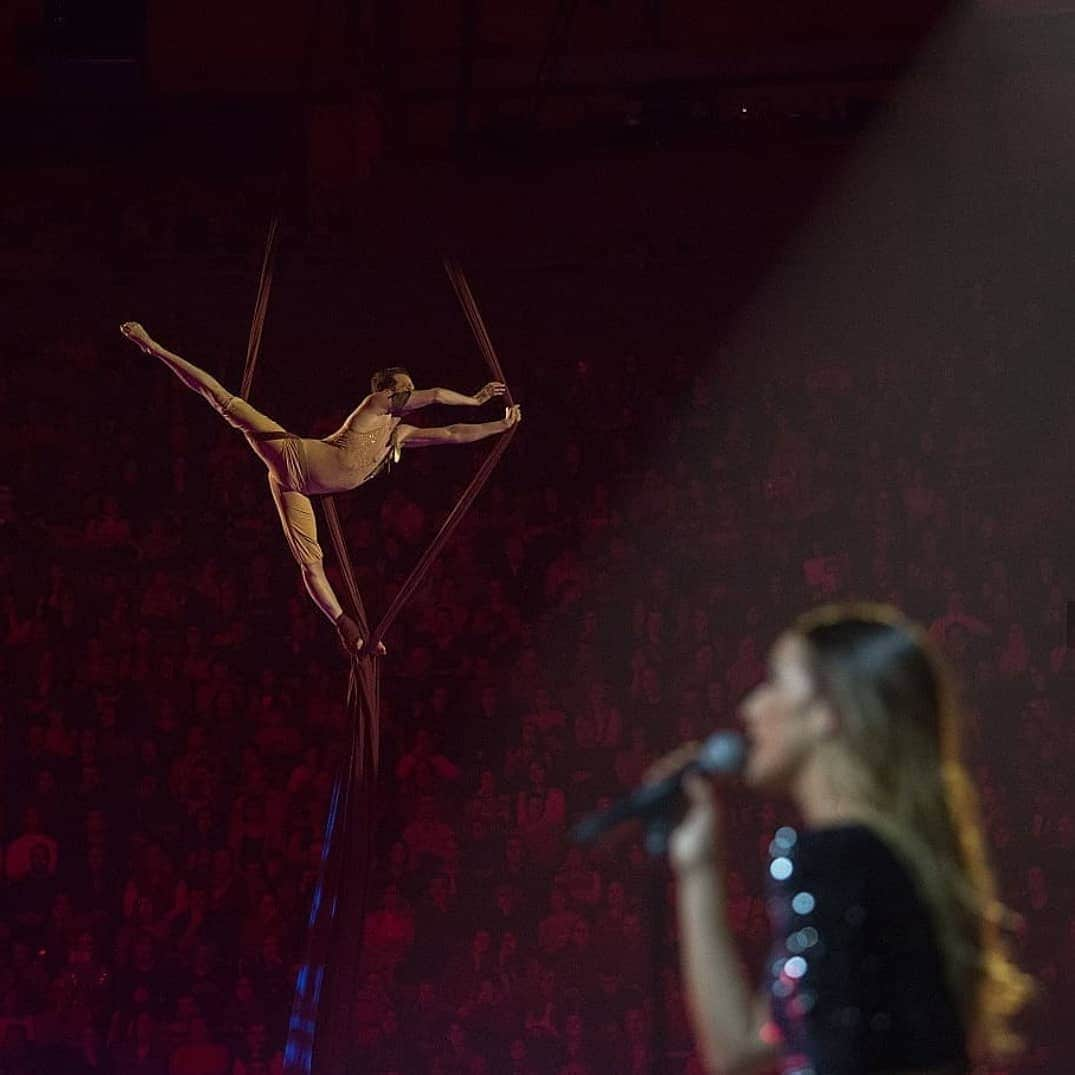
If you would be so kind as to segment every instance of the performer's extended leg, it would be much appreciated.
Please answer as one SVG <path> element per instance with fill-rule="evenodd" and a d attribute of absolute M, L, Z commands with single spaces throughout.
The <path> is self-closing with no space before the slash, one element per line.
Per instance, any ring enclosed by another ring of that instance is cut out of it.
<path fill-rule="evenodd" d="M 289 546 L 296 561 L 299 565 L 304 583 L 312 599 L 321 611 L 335 623 L 343 613 L 343 609 L 330 584 L 324 571 L 322 550 L 317 537 L 316 519 L 310 499 L 304 494 L 283 489 L 278 481 L 270 474 L 269 485 Z"/>
<path fill-rule="evenodd" d="M 199 394 L 234 427 L 247 434 L 284 432 L 283 427 L 270 418 L 258 411 L 244 400 L 230 392 L 208 373 L 152 340 L 139 324 L 128 322 L 122 326 L 123 333 L 146 352 L 164 363 L 178 378 L 186 386 Z"/>
<path fill-rule="evenodd" d="M 324 571 L 323 553 L 317 537 L 316 519 L 310 499 L 304 494 L 286 489 L 269 473 L 269 486 L 291 551 L 300 568 L 303 581 L 314 603 L 336 626 L 343 649 L 349 656 L 361 652 L 365 642 L 357 623 L 345 613 Z M 382 655 L 386 652 L 383 644 L 378 644 L 376 652 Z"/>
<path fill-rule="evenodd" d="M 325 574 L 322 551 L 317 539 L 316 522 L 311 502 L 304 494 L 285 487 L 294 485 L 298 479 L 288 471 L 302 469 L 292 449 L 298 443 L 282 426 L 230 392 L 208 373 L 152 340 L 141 325 L 128 321 L 120 330 L 147 353 L 164 362 L 185 386 L 200 394 L 231 425 L 244 433 L 249 444 L 268 469 L 270 487 L 292 555 L 299 565 L 306 589 L 317 606 L 336 626 L 345 651 L 352 654 L 361 650 L 364 641 L 356 623 L 346 615 Z M 266 434 L 282 434 L 281 438 L 261 438 Z"/>

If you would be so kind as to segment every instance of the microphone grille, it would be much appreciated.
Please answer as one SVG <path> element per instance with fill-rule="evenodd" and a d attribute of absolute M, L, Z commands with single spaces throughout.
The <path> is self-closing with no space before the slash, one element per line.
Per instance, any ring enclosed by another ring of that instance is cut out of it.
<path fill-rule="evenodd" d="M 712 774 L 736 774 L 742 770 L 746 757 L 746 746 L 743 737 L 736 732 L 716 732 L 705 740 L 697 760 L 699 767 L 705 772 Z"/>

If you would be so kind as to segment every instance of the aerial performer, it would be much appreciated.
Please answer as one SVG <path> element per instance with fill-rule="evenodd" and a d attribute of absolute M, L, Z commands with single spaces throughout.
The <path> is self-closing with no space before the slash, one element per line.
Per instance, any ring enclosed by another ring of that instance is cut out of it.
<path fill-rule="evenodd" d="M 155 342 L 138 322 L 125 322 L 120 331 L 145 352 L 159 359 L 189 388 L 201 395 L 229 424 L 243 433 L 251 448 L 266 466 L 270 490 L 287 540 L 311 599 L 336 627 L 342 647 L 349 656 L 360 653 L 365 643 L 357 622 L 345 612 L 325 573 L 310 496 L 339 493 L 360 487 L 400 457 L 402 448 L 471 443 L 509 430 L 522 419 L 519 405 L 506 407 L 503 420 L 423 429 L 403 423 L 402 416 L 434 403 L 475 408 L 506 394 L 505 384 L 491 381 L 471 397 L 445 388 L 416 389 L 406 369 L 392 366 L 372 374 L 370 391 L 337 431 L 322 439 L 298 437 L 232 393 L 209 374 Z"/>

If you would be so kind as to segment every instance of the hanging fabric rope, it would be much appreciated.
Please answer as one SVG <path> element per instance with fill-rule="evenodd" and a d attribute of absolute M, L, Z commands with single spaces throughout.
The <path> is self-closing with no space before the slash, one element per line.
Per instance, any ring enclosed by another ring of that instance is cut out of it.
<path fill-rule="evenodd" d="M 263 328 L 272 284 L 279 219 L 279 215 L 274 215 L 270 223 L 260 275 L 257 296 L 248 339 L 248 344 L 241 384 L 240 394 L 243 399 L 249 399 L 255 369 L 260 349 Z"/>
<path fill-rule="evenodd" d="M 446 272 L 459 300 L 480 349 L 487 362 L 495 380 L 506 384 L 500 363 L 464 273 L 457 263 L 450 259 L 446 259 L 444 265 Z M 506 403 L 510 407 L 514 402 L 509 389 L 506 395 Z M 515 432 L 513 427 L 509 434 Z"/>
<path fill-rule="evenodd" d="M 324 830 L 320 870 L 310 907 L 305 960 L 297 976 L 283 1064 L 284 1075 L 342 1075 L 354 1049 L 352 1029 L 376 829 L 376 789 L 380 757 L 380 667 L 377 648 L 490 477 L 517 429 L 512 427 L 499 437 L 372 633 L 347 547 L 333 496 L 320 498 L 326 523 L 353 616 L 367 641 L 362 654 L 351 657 L 346 706 L 351 733 L 347 758 L 336 779 Z M 274 215 L 268 233 L 243 374 L 242 395 L 247 398 L 252 387 L 273 278 L 279 219 Z M 493 380 L 504 382 L 502 368 L 464 274 L 455 262 L 444 265 Z M 509 391 L 505 399 L 509 407 L 514 402 Z"/>
<path fill-rule="evenodd" d="M 513 426 L 500 436 L 479 470 L 443 524 L 440 530 L 400 590 L 371 637 L 368 645 L 374 647 L 380 642 L 400 611 L 422 580 L 427 569 L 449 539 L 513 438 L 518 427 Z M 478 345 L 487 363 L 493 380 L 506 384 L 500 363 L 464 274 L 455 262 L 446 259 L 444 265 Z M 505 395 L 505 403 L 510 407 L 514 402 L 509 388 Z"/>
<path fill-rule="evenodd" d="M 368 720 L 358 722 L 359 749 L 356 762 L 361 770 L 368 759 L 372 765 L 374 778 L 379 770 L 380 712 L 378 694 L 380 677 L 375 674 L 376 666 L 363 657 L 353 656 L 350 663 L 347 703 L 348 713 L 363 712 L 369 715 Z M 377 645 L 371 641 L 368 618 L 357 584 L 333 496 L 324 496 L 321 502 L 330 538 L 344 582 L 344 587 L 363 637 L 367 639 L 366 653 L 374 653 Z"/>
<path fill-rule="evenodd" d="M 514 426 L 500 436 L 372 633 L 353 569 L 333 497 L 322 497 L 323 514 L 354 618 L 367 642 L 361 655 L 351 657 L 346 708 L 350 730 L 347 756 L 336 777 L 324 830 L 320 868 L 309 911 L 305 960 L 297 976 L 283 1064 L 284 1075 L 343 1075 L 353 1056 L 353 1023 L 377 817 L 377 782 L 380 754 L 380 667 L 377 648 L 484 486 L 517 430 Z M 296 185 L 305 156 L 299 153 L 304 102 L 310 101 L 323 0 L 315 0 L 309 10 L 303 62 L 296 85 L 291 158 L 281 172 L 276 209 L 268 230 L 239 394 L 248 400 L 253 385 L 273 281 L 279 230 L 288 176 Z M 444 265 L 494 381 L 505 382 L 498 359 L 463 272 L 454 262 Z"/>

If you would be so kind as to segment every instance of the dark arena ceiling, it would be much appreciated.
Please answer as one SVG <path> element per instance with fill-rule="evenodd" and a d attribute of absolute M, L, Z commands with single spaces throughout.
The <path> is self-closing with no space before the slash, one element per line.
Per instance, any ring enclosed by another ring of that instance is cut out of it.
<path fill-rule="evenodd" d="M 153 102 L 158 120 L 169 109 L 221 118 L 222 101 L 255 125 L 281 113 L 273 102 L 309 95 L 322 102 L 343 101 L 372 115 L 383 151 L 400 155 L 444 152 L 471 143 L 514 145 L 585 129 L 591 144 L 641 126 L 669 138 L 727 136 L 728 126 L 780 121 L 855 126 L 883 104 L 898 79 L 934 42 L 974 15 L 986 30 L 958 35 L 967 57 L 989 57 L 991 35 L 1035 37 L 1034 63 L 1072 55 L 1063 43 L 1075 38 L 1073 4 L 992 0 L 963 4 L 923 0 L 865 4 L 848 0 L 759 0 L 717 3 L 706 0 L 523 0 L 491 5 L 477 0 L 273 0 L 193 0 L 13 0 L 0 10 L 0 102 L 9 119 L 41 141 L 26 104 L 47 102 L 57 130 L 65 113 L 92 108 L 119 117 Z"/>

